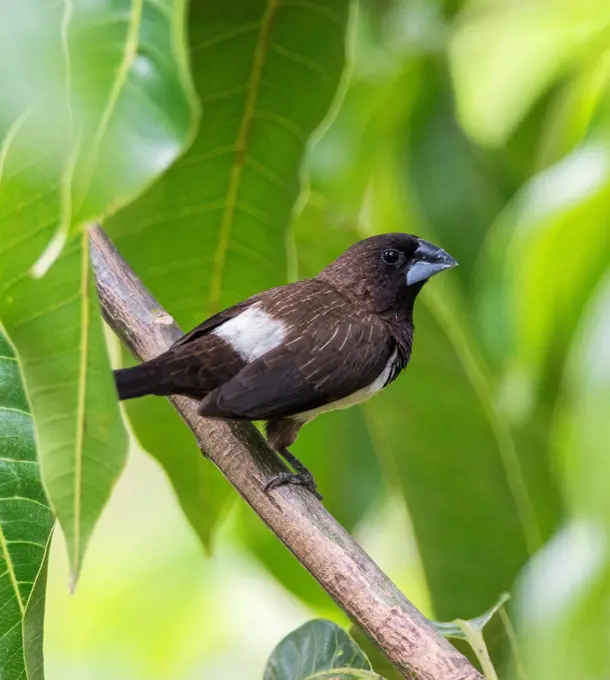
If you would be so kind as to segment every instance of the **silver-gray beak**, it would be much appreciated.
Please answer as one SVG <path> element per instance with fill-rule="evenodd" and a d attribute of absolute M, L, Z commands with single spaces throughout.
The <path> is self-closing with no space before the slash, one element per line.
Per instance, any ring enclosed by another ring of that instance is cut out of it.
<path fill-rule="evenodd" d="M 420 245 L 416 250 L 413 257 L 413 262 L 408 270 L 406 274 L 406 282 L 408 286 L 424 281 L 444 270 L 458 266 L 457 261 L 441 248 L 429 242 L 422 239 L 418 239 Z"/>

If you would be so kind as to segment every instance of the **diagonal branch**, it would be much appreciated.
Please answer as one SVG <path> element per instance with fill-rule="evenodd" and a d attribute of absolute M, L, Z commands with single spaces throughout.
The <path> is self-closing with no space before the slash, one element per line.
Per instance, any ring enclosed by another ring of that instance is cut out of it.
<path fill-rule="evenodd" d="M 421 680 L 483 680 L 481 676 L 464 656 L 457 651 L 406 598 L 310 492 L 295 486 L 282 487 L 268 495 L 263 490 L 264 479 L 280 469 L 281 464 L 251 424 L 203 419 L 196 414 L 196 401 L 183 397 L 174 397 L 171 401 L 197 439 L 202 450 L 218 467 L 238 492 L 339 605 L 376 642 L 405 677 Z M 120 255 L 101 228 L 96 226 L 90 230 L 91 255 L 103 312 L 107 322 L 136 357 L 146 361 L 166 350 L 182 333 L 173 319 L 161 308 Z"/>

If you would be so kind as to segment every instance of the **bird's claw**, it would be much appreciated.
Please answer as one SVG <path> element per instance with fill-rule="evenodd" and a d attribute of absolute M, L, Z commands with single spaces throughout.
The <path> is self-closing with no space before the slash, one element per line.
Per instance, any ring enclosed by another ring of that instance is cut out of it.
<path fill-rule="evenodd" d="M 294 484 L 304 486 L 320 500 L 324 499 L 318 490 L 314 479 L 311 473 L 301 473 L 281 472 L 269 478 L 265 483 L 264 490 L 267 494 L 271 490 L 287 484 Z"/>

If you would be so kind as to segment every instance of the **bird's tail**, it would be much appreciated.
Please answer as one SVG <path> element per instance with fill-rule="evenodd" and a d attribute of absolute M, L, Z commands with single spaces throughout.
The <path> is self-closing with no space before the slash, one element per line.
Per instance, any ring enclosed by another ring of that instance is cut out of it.
<path fill-rule="evenodd" d="M 145 363 L 133 367 L 115 370 L 114 373 L 115 381 L 120 400 L 135 398 L 151 394 L 159 394 L 159 382 L 158 367 Z"/>

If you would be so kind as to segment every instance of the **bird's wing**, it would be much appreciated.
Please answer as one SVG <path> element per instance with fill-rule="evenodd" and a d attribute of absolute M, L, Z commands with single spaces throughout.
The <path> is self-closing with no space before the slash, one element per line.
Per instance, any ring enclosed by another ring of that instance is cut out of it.
<path fill-rule="evenodd" d="M 198 325 L 180 338 L 170 346 L 169 350 L 188 344 L 208 334 L 223 324 L 230 319 L 237 316 L 257 301 L 257 297 L 253 297 L 232 307 L 226 309 L 210 317 Z"/>
<path fill-rule="evenodd" d="M 202 416 L 259 420 L 298 414 L 330 404 L 370 385 L 384 372 L 393 353 L 393 343 L 383 323 L 371 316 L 359 318 L 331 314 L 326 318 L 287 335 L 282 344 L 249 363 L 233 378 L 206 396 L 200 404 L 199 411 Z"/>

